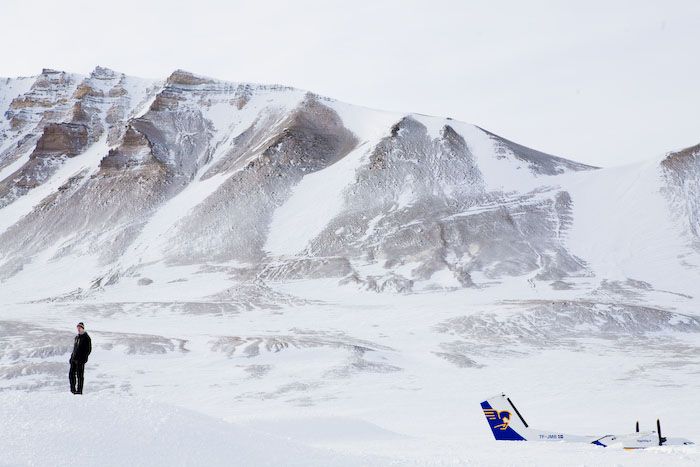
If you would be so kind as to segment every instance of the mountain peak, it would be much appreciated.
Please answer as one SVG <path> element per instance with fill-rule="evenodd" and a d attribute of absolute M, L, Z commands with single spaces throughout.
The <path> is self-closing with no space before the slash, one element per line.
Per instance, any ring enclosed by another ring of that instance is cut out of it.
<path fill-rule="evenodd" d="M 210 84 L 217 81 L 207 77 L 200 76 L 185 70 L 178 69 L 173 71 L 170 76 L 166 80 L 166 84 L 171 85 L 175 85 L 194 86 L 204 84 Z"/>
<path fill-rule="evenodd" d="M 109 68 L 100 66 L 99 65 L 94 68 L 90 74 L 90 78 L 103 79 L 112 79 L 120 76 L 123 74 Z"/>

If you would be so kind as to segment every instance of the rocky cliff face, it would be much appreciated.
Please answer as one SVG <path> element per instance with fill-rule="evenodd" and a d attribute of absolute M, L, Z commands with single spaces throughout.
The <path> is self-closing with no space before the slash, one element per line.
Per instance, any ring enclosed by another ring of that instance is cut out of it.
<path fill-rule="evenodd" d="M 328 277 L 339 283 L 371 290 L 408 292 L 440 288 L 487 287 L 512 279 L 555 289 L 574 287 L 577 280 L 608 277 L 589 263 L 586 247 L 569 235 L 577 226 L 577 204 L 590 193 L 613 189 L 599 184 L 608 172 L 526 148 L 473 125 L 414 114 L 392 114 L 352 106 L 292 88 L 222 82 L 177 70 L 164 81 L 141 80 L 99 66 L 87 77 L 46 69 L 37 77 L 0 80 L 0 280 L 7 285 L 25 280 L 28 273 L 40 283 L 66 269 L 80 272 L 62 277 L 45 290 L 38 286 L 34 298 L 65 296 L 82 297 L 133 285 L 145 286 L 183 269 L 192 274 L 214 274 L 222 280 L 212 297 L 239 284 L 261 284 Z M 681 228 L 671 219 L 656 219 L 647 226 L 689 239 L 678 274 L 697 259 L 699 163 L 697 147 L 671 155 L 651 168 L 630 168 L 648 172 L 658 185 L 634 188 L 636 193 L 662 200 L 667 209 L 685 219 Z M 669 258 L 679 252 L 668 246 Z M 617 229 L 600 221 L 602 229 Z M 170 278 L 185 283 L 186 276 Z"/>
<path fill-rule="evenodd" d="M 700 251 L 700 144 L 677 152 L 671 153 L 662 161 L 663 172 L 666 182 L 665 191 L 675 213 L 680 215 L 680 222 L 684 229 L 689 235 L 696 249 Z"/>

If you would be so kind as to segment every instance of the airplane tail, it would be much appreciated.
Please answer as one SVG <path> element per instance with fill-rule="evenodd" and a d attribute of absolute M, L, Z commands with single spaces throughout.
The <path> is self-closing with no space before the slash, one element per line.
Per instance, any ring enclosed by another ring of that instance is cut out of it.
<path fill-rule="evenodd" d="M 481 403 L 484 414 L 489 425 L 496 440 L 523 441 L 527 440 L 524 436 L 528 428 L 527 424 L 522 416 L 508 397 L 504 393 L 496 396 L 492 397 Z"/>

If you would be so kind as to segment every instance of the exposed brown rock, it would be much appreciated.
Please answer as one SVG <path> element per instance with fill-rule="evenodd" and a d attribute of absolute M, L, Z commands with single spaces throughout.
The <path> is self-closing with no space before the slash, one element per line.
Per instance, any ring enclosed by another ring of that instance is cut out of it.
<path fill-rule="evenodd" d="M 85 125 L 73 123 L 51 123 L 46 126 L 31 157 L 39 157 L 47 155 L 59 155 L 64 154 L 70 156 L 75 156 L 81 153 L 88 144 L 88 130 Z"/>
<path fill-rule="evenodd" d="M 77 87 L 73 97 L 77 99 L 81 99 L 86 96 L 99 97 L 103 97 L 103 92 L 95 89 L 88 84 L 84 82 Z"/>
<path fill-rule="evenodd" d="M 118 85 L 110 89 L 108 93 L 108 97 L 121 97 L 127 95 L 127 91 L 120 85 Z"/>
<path fill-rule="evenodd" d="M 112 170 L 143 165 L 150 163 L 158 164 L 158 161 L 153 157 L 150 143 L 144 134 L 129 126 L 126 131 L 119 147 L 110 150 L 106 157 L 103 158 L 100 164 L 101 170 Z"/>
<path fill-rule="evenodd" d="M 669 154 L 660 164 L 667 169 L 671 169 L 671 170 L 684 168 L 695 163 L 700 163 L 700 144 L 686 148 L 680 151 Z"/>
<path fill-rule="evenodd" d="M 179 100 L 176 94 L 170 93 L 164 90 L 155 98 L 149 110 L 156 112 L 165 111 L 173 111 L 177 109 Z"/>
<path fill-rule="evenodd" d="M 73 110 L 73 123 L 86 123 L 90 122 L 90 116 L 85 110 L 81 101 L 75 103 Z"/>
<path fill-rule="evenodd" d="M 182 70 L 175 70 L 166 81 L 166 85 L 181 85 L 192 86 L 210 83 L 214 82 L 209 79 L 197 76 L 189 72 Z"/>

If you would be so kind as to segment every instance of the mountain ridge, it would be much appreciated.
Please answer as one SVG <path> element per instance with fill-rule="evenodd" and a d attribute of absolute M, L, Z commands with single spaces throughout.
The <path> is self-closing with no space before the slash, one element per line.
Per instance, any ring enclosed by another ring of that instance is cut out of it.
<path fill-rule="evenodd" d="M 43 252 L 50 263 L 61 258 L 93 258 L 92 276 L 67 285 L 58 295 L 92 289 L 88 284 L 142 281 L 149 264 L 176 266 L 230 263 L 232 281 L 284 281 L 326 277 L 371 290 L 407 292 L 433 288 L 486 287 L 514 276 L 556 287 L 600 273 L 589 268 L 589 260 L 568 244 L 578 216 L 574 206 L 585 198 L 573 196 L 568 184 L 595 183 L 616 169 L 602 169 L 527 148 L 474 125 L 447 118 L 379 111 L 355 106 L 287 86 L 224 82 L 177 69 L 163 81 L 134 78 L 99 66 L 87 77 L 45 68 L 36 78 L 6 79 L 1 99 L 4 119 L 0 124 L 0 209 L 5 218 L 0 227 L 3 242 L 0 281 L 10 281 Z M 689 248 L 677 244 L 669 255 L 681 254 L 694 265 L 697 248 L 695 185 L 688 189 L 686 180 L 696 180 L 697 162 L 692 158 L 678 170 L 669 163 L 659 165 L 649 179 L 667 199 L 668 207 L 689 221 L 678 229 L 670 218 L 660 223 L 667 233 L 686 238 Z M 656 196 L 640 186 L 640 196 Z"/>

